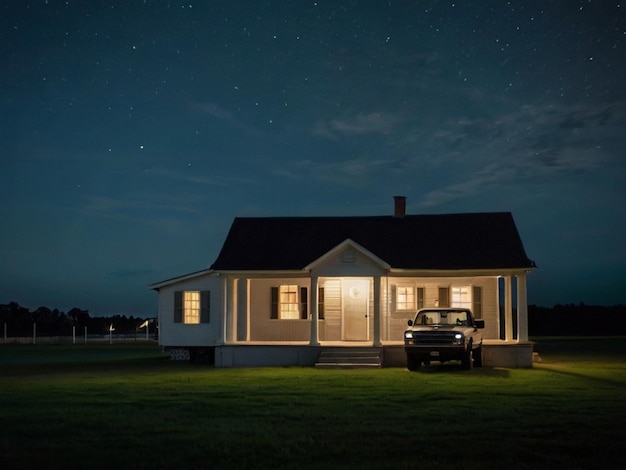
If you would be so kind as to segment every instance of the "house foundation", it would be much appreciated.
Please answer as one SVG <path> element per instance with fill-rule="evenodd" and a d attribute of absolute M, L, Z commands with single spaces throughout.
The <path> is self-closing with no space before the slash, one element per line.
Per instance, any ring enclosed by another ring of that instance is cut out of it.
<path fill-rule="evenodd" d="M 483 365 L 491 367 L 516 368 L 533 368 L 533 354 L 534 342 L 529 341 L 513 343 L 501 343 L 485 341 L 482 346 L 483 352 Z"/>
<path fill-rule="evenodd" d="M 320 346 L 285 344 L 281 345 L 239 344 L 237 345 L 222 345 L 211 348 L 211 360 L 201 362 L 209 362 L 217 368 L 294 366 L 309 367 L 315 365 L 324 346 Z M 485 342 L 482 347 L 483 355 L 483 366 L 488 367 L 517 368 L 532 368 L 534 343 L 529 341 L 521 343 Z M 406 356 L 403 345 L 399 344 L 383 345 L 381 363 L 382 367 L 406 367 Z M 206 356 L 197 351 L 203 348 L 194 348 L 192 352 L 186 348 L 173 348 L 169 350 L 173 360 L 189 360 L 196 356 Z"/>

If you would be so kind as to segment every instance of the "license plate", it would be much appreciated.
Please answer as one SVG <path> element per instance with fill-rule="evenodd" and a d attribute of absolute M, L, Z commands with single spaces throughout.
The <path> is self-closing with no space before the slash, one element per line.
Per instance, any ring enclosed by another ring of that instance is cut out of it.
<path fill-rule="evenodd" d="M 430 354 L 430 356 L 439 356 L 439 351 L 431 351 Z"/>

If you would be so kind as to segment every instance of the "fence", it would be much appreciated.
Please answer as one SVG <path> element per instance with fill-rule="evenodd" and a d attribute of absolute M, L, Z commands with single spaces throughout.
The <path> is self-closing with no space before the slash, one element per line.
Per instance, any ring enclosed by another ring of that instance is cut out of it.
<path fill-rule="evenodd" d="M 103 334 L 88 334 L 87 327 L 84 327 L 82 332 L 77 331 L 77 327 L 73 327 L 70 333 L 66 336 L 59 335 L 55 336 L 37 335 L 37 325 L 33 322 L 33 327 L 32 336 L 9 336 L 6 322 L 4 325 L 4 333 L 0 340 L 0 344 L 76 344 L 126 342 L 137 342 L 158 341 L 156 333 L 150 333 L 149 329 L 145 327 L 145 332 L 119 333 L 115 334 L 111 331 Z"/>

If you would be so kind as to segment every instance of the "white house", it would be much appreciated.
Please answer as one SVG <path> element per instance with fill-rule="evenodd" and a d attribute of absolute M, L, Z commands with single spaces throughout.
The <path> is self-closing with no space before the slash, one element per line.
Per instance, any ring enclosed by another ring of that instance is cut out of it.
<path fill-rule="evenodd" d="M 198 357 L 221 367 L 273 365 L 314 365 L 328 348 L 366 348 L 378 352 L 379 365 L 404 365 L 403 332 L 409 319 L 422 307 L 438 305 L 471 307 L 476 317 L 485 320 L 483 355 L 485 365 L 511 367 L 532 367 L 533 342 L 528 341 L 526 276 L 536 265 L 527 257 L 511 213 L 476 213 L 433 215 L 406 215 L 404 197 L 396 197 L 394 216 L 235 218 L 218 258 L 210 268 L 154 284 L 149 287 L 158 292 L 159 343 L 175 357 Z"/>

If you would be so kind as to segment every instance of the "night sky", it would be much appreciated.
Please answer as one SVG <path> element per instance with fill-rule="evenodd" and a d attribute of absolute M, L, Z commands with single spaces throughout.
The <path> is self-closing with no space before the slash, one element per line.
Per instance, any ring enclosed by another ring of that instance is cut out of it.
<path fill-rule="evenodd" d="M 115 315 L 155 316 L 158 299 L 147 285 L 208 267 L 215 260 L 234 216 L 393 215 L 393 195 L 406 195 L 408 214 L 512 211 L 528 254 L 540 268 L 528 276 L 528 303 L 549 306 L 559 303 L 626 304 L 626 4 L 623 0 L 417 1 L 151 1 L 5 0 L 0 7 L 0 303 L 16 302 L 30 308 L 88 309 L 92 316 Z"/>

